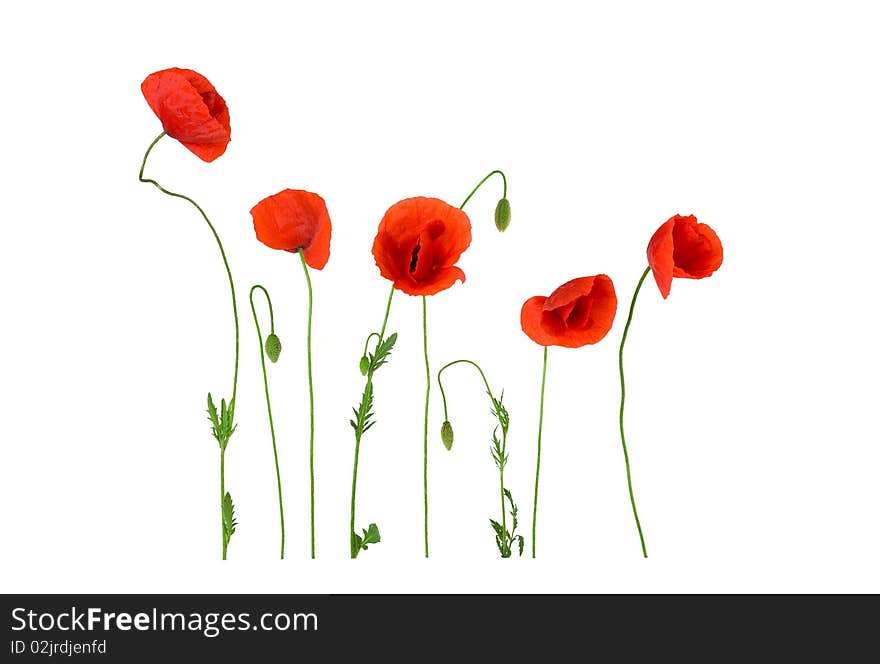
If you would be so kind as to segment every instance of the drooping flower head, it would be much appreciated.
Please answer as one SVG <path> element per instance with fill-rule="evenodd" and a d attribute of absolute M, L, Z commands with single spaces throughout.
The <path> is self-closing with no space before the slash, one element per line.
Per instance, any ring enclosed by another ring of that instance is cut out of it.
<path fill-rule="evenodd" d="M 656 282 L 664 299 L 668 297 L 673 277 L 700 279 L 710 276 L 721 266 L 723 258 L 722 244 L 716 233 L 708 225 L 698 222 L 694 215 L 687 216 L 675 215 L 663 224 L 655 233 L 648 244 L 647 255 L 649 264 Z"/>
<path fill-rule="evenodd" d="M 224 153 L 231 137 L 229 112 L 225 102 L 208 79 L 196 72 L 188 69 L 171 68 L 150 74 L 141 85 L 142 92 L 149 105 L 160 120 L 166 133 L 177 140 L 204 161 L 211 162 Z"/>
<path fill-rule="evenodd" d="M 521 326 L 526 335 L 538 344 L 544 346 L 559 346 L 573 348 L 598 343 L 611 329 L 617 308 L 617 300 L 612 280 L 605 274 L 576 278 L 557 288 L 549 297 L 535 296 L 525 302 L 521 311 Z"/>
<path fill-rule="evenodd" d="M 403 200 L 390 207 L 381 220 L 373 246 L 373 255 L 382 276 L 392 281 L 395 288 L 411 295 L 433 295 L 452 286 L 457 281 L 465 282 L 465 274 L 455 263 L 471 243 L 471 226 L 469 218 L 463 211 L 435 198 L 417 197 Z"/>
<path fill-rule="evenodd" d="M 257 239 L 271 248 L 296 253 L 302 248 L 306 264 L 315 269 L 322 269 L 328 261 L 330 252 L 331 222 L 324 199 L 317 194 L 302 190 L 286 189 L 276 194 L 265 198 L 250 210 Z"/>

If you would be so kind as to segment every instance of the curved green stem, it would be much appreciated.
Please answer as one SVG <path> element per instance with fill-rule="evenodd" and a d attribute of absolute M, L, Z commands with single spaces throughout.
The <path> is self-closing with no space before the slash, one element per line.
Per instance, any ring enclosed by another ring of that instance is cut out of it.
<path fill-rule="evenodd" d="M 493 175 L 497 174 L 501 176 L 503 181 L 503 193 L 502 197 L 506 199 L 507 189 L 507 182 L 505 174 L 500 170 L 493 170 L 482 179 L 467 196 L 459 207 L 462 209 L 487 180 Z"/>
<path fill-rule="evenodd" d="M 630 464 L 626 444 L 624 432 L 624 425 L 625 385 L 623 363 L 623 352 L 633 314 L 636 301 L 643 283 L 650 272 L 651 268 L 646 268 L 638 282 L 632 299 L 619 350 L 619 370 L 621 390 L 621 399 L 619 415 L 619 425 L 623 452 L 625 461 L 629 494 L 632 508 L 642 548 L 643 556 L 647 558 L 647 554 L 645 542 L 636 506 L 632 485 Z"/>
<path fill-rule="evenodd" d="M 356 495 L 357 485 L 357 474 L 358 470 L 360 441 L 364 432 L 362 422 L 358 422 L 358 426 L 355 430 L 355 447 L 353 467 L 350 513 L 350 520 L 349 537 L 353 539 L 355 532 Z M 380 345 L 383 340 L 390 312 L 390 308 L 395 290 L 392 284 L 386 306 L 378 342 Z M 373 367 L 371 366 L 367 373 L 366 380 L 367 386 L 371 386 L 373 375 Z M 351 552 L 351 558 L 355 558 L 357 554 L 352 541 Z"/>
<path fill-rule="evenodd" d="M 532 558 L 536 558 L 536 526 L 540 467 L 542 434 L 544 407 L 544 401 L 547 365 L 548 348 L 545 345 L 543 355 L 543 364 L 541 388 L 539 416 L 537 454 L 533 507 L 532 538 Z"/>
<path fill-rule="evenodd" d="M 448 368 L 457 364 L 464 363 L 471 365 L 479 372 L 487 392 L 491 399 L 494 407 L 497 402 L 487 380 L 484 372 L 477 363 L 468 359 L 460 359 L 448 363 L 441 368 L 438 372 L 438 384 L 440 389 L 444 412 L 444 421 L 449 421 L 446 397 L 444 388 L 442 384 L 442 373 Z M 500 491 L 501 509 L 502 527 L 506 533 L 506 512 L 504 498 L 504 466 L 499 466 L 500 482 Z M 501 451 L 502 459 L 506 452 L 506 438 L 507 432 L 505 427 L 502 431 L 502 446 Z"/>
<path fill-rule="evenodd" d="M 371 332 L 368 336 L 366 340 L 364 345 L 363 356 L 366 356 L 370 341 L 373 337 L 377 337 L 381 342 L 381 338 L 378 332 Z"/>
<path fill-rule="evenodd" d="M 422 295 L 423 323 L 423 345 L 426 375 L 425 411 L 424 412 L 424 434 L 423 443 L 424 457 L 423 475 L 424 497 L 424 538 L 425 558 L 429 557 L 428 501 L 428 423 L 429 401 L 431 382 L 427 341 L 427 297 Z"/>
<path fill-rule="evenodd" d="M 492 400 L 495 401 L 495 399 L 483 370 L 481 368 L 477 363 L 467 359 L 460 359 L 448 363 L 441 368 L 438 373 L 438 384 L 440 389 L 444 412 L 444 419 L 448 421 L 448 416 L 447 403 L 444 388 L 442 384 L 442 373 L 448 368 L 460 363 L 466 363 L 471 365 L 478 370 L 486 388 L 487 392 Z"/>
<path fill-rule="evenodd" d="M 280 557 L 284 560 L 285 536 L 285 530 L 281 480 L 272 410 L 268 384 L 263 337 L 255 307 L 253 296 L 255 290 L 259 289 L 264 293 L 269 308 L 271 324 L 271 333 L 274 334 L 274 313 L 270 296 L 267 290 L 261 285 L 257 284 L 252 287 L 249 294 L 249 299 L 258 338 L 260 350 L 260 356 L 267 410 L 269 422 L 275 466 L 277 483 L 280 517 L 281 539 L 281 550 Z"/>
<path fill-rule="evenodd" d="M 199 212 L 207 224 L 217 243 L 226 271 L 230 288 L 235 330 L 235 354 L 232 396 L 229 405 L 230 410 L 234 413 L 239 365 L 239 342 L 240 336 L 238 315 L 234 283 L 227 257 L 223 245 L 215 228 L 202 208 L 192 199 L 185 195 L 173 192 L 162 187 L 156 180 L 144 177 L 145 166 L 149 155 L 157 142 L 167 134 L 163 130 L 151 143 L 147 149 L 143 158 L 138 177 L 140 182 L 153 184 L 158 190 L 167 195 L 185 200 L 192 204 Z M 227 544 L 222 516 L 222 504 L 224 495 L 221 491 L 221 516 L 223 557 L 225 561 Z M 221 452 L 221 489 L 224 485 L 223 477 L 225 448 Z"/>
<path fill-rule="evenodd" d="M 299 253 L 306 281 L 308 292 L 307 350 L 307 361 L 310 407 L 310 431 L 309 454 L 310 488 L 310 523 L 311 545 L 311 558 L 315 560 L 315 484 L 314 461 L 314 442 L 315 420 L 312 363 L 311 338 L 313 303 L 313 292 L 308 267 L 304 257 L 303 249 L 299 248 Z"/>

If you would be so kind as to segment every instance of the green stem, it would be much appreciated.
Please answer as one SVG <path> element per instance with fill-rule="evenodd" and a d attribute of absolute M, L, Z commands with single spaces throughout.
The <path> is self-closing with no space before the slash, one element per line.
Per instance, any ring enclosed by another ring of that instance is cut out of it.
<path fill-rule="evenodd" d="M 460 206 L 460 209 L 462 209 L 486 181 L 493 175 L 498 174 L 502 177 L 503 183 L 503 198 L 506 198 L 507 190 L 507 182 L 505 174 L 499 170 L 493 170 L 481 180 L 464 200 Z"/>
<path fill-rule="evenodd" d="M 543 426 L 544 401 L 546 378 L 548 349 L 545 345 L 543 355 L 543 365 L 541 387 L 539 418 L 536 470 L 533 506 L 532 539 L 532 558 L 536 558 L 536 526 L 540 467 L 541 455 L 542 430 Z"/>
<path fill-rule="evenodd" d="M 353 469 L 350 514 L 350 549 L 351 559 L 356 558 L 357 552 L 354 547 L 355 523 L 356 501 L 357 478 L 360 442 L 363 434 L 363 423 L 358 421 L 358 425 L 355 431 L 355 447 Z M 380 345 L 383 340 L 390 312 L 390 308 L 395 290 L 392 284 L 387 302 L 378 342 Z M 367 385 L 372 385 L 373 369 L 371 366 L 367 374 L 366 381 Z"/>
<path fill-rule="evenodd" d="M 280 517 L 281 537 L 281 559 L 284 559 L 285 537 L 285 529 L 280 469 L 277 452 L 276 438 L 269 391 L 263 338 L 253 299 L 254 291 L 259 288 L 264 294 L 269 307 L 271 326 L 271 333 L 274 334 L 274 313 L 270 296 L 267 290 L 261 285 L 257 284 L 251 288 L 249 296 L 250 304 L 258 337 L 266 403 L 271 435 L 277 482 Z"/>
<path fill-rule="evenodd" d="M 619 350 L 619 370 L 621 390 L 621 399 L 619 415 L 619 425 L 623 452 L 625 461 L 629 494 L 632 508 L 642 548 L 643 556 L 647 558 L 647 554 L 645 542 L 637 510 L 632 486 L 631 471 L 624 433 L 624 423 L 625 385 L 623 363 L 623 352 L 633 314 L 636 301 L 643 283 L 652 269 L 648 266 L 643 273 L 637 285 L 632 299 Z"/>
<path fill-rule="evenodd" d="M 506 514 L 504 494 L 504 473 L 503 466 L 499 469 L 500 477 L 500 499 L 501 505 L 502 527 L 504 532 L 507 533 L 506 524 Z M 503 444 L 502 451 L 506 451 L 506 436 L 503 434 L 504 439 Z"/>
<path fill-rule="evenodd" d="M 429 557 L 428 501 L 428 423 L 429 401 L 431 382 L 427 341 L 427 300 L 426 296 L 422 296 L 423 322 L 423 345 L 426 375 L 426 382 L 423 447 L 424 453 L 423 479 L 424 491 L 424 538 L 425 558 Z"/>
<path fill-rule="evenodd" d="M 222 548 L 222 560 L 227 560 L 227 550 L 228 540 L 227 540 L 225 523 L 222 516 L 223 510 L 223 505 L 225 494 L 225 448 L 221 447 L 220 452 L 220 476 L 221 516 L 221 526 Z"/>
<path fill-rule="evenodd" d="M 304 257 L 303 249 L 299 248 L 299 252 L 308 290 L 307 352 L 307 361 L 310 407 L 310 431 L 309 454 L 310 488 L 310 523 L 311 545 L 311 558 L 315 560 L 315 484 L 314 461 L 314 442 L 315 420 L 312 363 L 311 338 L 313 303 L 313 292 L 308 267 Z"/>
<path fill-rule="evenodd" d="M 445 390 L 442 383 L 442 373 L 448 368 L 457 364 L 464 363 L 471 365 L 479 372 L 487 392 L 494 405 L 496 401 L 484 372 L 477 363 L 467 359 L 460 359 L 448 363 L 442 367 L 438 373 L 438 384 L 440 389 L 444 412 L 444 420 L 449 421 Z M 503 467 L 500 467 L 500 489 L 501 507 L 502 525 L 506 533 L 506 514 L 504 496 L 504 474 Z M 503 459 L 506 452 L 506 430 L 502 428 L 502 446 L 501 450 Z"/>
<path fill-rule="evenodd" d="M 367 354 L 368 349 L 370 340 L 374 337 L 380 337 L 379 333 L 375 332 L 371 332 L 368 336 L 365 342 L 363 353 L 363 356 L 366 356 Z"/>
<path fill-rule="evenodd" d="M 476 363 L 467 359 L 460 359 L 448 363 L 442 367 L 438 373 L 438 384 L 440 389 L 444 412 L 444 419 L 448 421 L 448 414 L 446 397 L 444 388 L 442 384 L 442 373 L 448 368 L 460 363 L 466 363 L 471 365 L 478 370 L 486 388 L 487 392 L 492 400 L 495 401 L 494 396 L 489 386 L 486 376 L 480 366 Z"/>
<path fill-rule="evenodd" d="M 147 149 L 143 158 L 139 173 L 139 182 L 152 184 L 164 194 L 185 200 L 192 204 L 200 213 L 211 231 L 217 243 L 226 270 L 230 288 L 235 329 L 235 355 L 232 397 L 228 407 L 234 412 L 239 364 L 239 323 L 234 283 L 231 271 L 223 245 L 215 228 L 202 208 L 192 199 L 184 195 L 170 191 L 161 186 L 158 182 L 143 175 L 148 157 L 153 148 L 166 134 L 163 130 L 152 142 Z M 226 450 L 221 450 L 221 485 L 223 485 L 223 456 Z M 224 534 L 223 541 L 223 559 L 226 559 L 226 550 L 227 542 Z M 221 525 L 222 523 L 222 496 L 221 494 Z"/>

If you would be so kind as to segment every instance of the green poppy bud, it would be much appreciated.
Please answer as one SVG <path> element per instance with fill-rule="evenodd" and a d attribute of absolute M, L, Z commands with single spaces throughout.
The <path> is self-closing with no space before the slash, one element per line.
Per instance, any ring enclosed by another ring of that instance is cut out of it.
<path fill-rule="evenodd" d="M 442 424 L 441 431 L 441 438 L 443 443 L 447 450 L 451 450 L 453 444 L 454 438 L 453 430 L 451 425 L 448 420 Z"/>
<path fill-rule="evenodd" d="M 366 376 L 369 370 L 370 364 L 369 359 L 364 355 L 360 360 L 359 368 L 362 375 Z"/>
<path fill-rule="evenodd" d="M 498 203 L 495 210 L 495 225 L 500 232 L 504 232 L 509 226 L 511 218 L 511 210 L 509 200 L 506 198 L 501 198 Z"/>
<path fill-rule="evenodd" d="M 265 344 L 265 351 L 271 362 L 275 363 L 278 359 L 282 348 L 279 337 L 272 332 L 266 339 Z"/>

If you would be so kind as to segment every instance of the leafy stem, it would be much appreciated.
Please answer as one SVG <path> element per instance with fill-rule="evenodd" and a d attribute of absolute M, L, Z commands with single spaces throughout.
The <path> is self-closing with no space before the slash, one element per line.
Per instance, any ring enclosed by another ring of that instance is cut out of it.
<path fill-rule="evenodd" d="M 285 532 L 281 477 L 277 451 L 276 438 L 269 391 L 265 358 L 264 343 L 259 322 L 254 303 L 254 292 L 258 289 L 262 291 L 267 301 L 270 314 L 270 336 L 275 338 L 274 315 L 271 299 L 267 290 L 261 285 L 257 284 L 251 288 L 249 296 L 250 304 L 258 338 L 265 396 L 271 435 L 277 482 L 280 517 L 281 541 L 281 550 L 280 557 L 284 560 Z M 269 345 L 269 339 L 265 344 Z M 274 355 L 276 361 L 278 356 Z"/>
<path fill-rule="evenodd" d="M 491 402 L 491 414 L 499 421 L 492 433 L 492 444 L 490 448 L 492 456 L 499 473 L 499 484 L 501 508 L 501 524 L 490 518 L 490 523 L 495 534 L 495 542 L 503 559 L 511 557 L 514 545 L 518 546 L 520 556 L 524 548 L 524 538 L 516 533 L 518 522 L 518 510 L 504 482 L 504 471 L 508 462 L 507 439 L 510 421 L 508 412 L 503 403 L 503 391 L 499 399 L 495 397 L 484 372 L 477 363 L 467 359 L 460 359 L 447 364 L 438 371 L 438 382 L 443 403 L 445 421 L 441 430 L 441 436 L 447 449 L 451 449 L 453 442 L 453 430 L 449 420 L 446 396 L 442 381 L 442 372 L 457 364 L 467 364 L 473 366 L 479 373 Z M 511 530 L 507 528 L 507 502 L 510 506 Z M 500 428 L 502 437 L 497 436 Z"/>
<path fill-rule="evenodd" d="M 225 561 L 229 539 L 234 531 L 234 519 L 226 520 L 226 499 L 228 495 L 225 491 L 225 448 L 235 428 L 233 423 L 239 364 L 239 347 L 240 331 L 234 283 L 227 257 L 221 240 L 214 226 L 202 208 L 192 198 L 166 189 L 154 179 L 143 177 L 147 160 L 153 148 L 167 133 L 163 131 L 151 142 L 144 155 L 138 176 L 140 182 L 152 184 L 160 191 L 169 196 L 185 200 L 194 206 L 204 219 L 215 239 L 221 255 L 227 275 L 230 289 L 235 330 L 235 353 L 232 395 L 227 409 L 223 400 L 223 416 L 218 417 L 209 392 L 208 398 L 209 406 L 209 416 L 212 421 L 214 436 L 220 446 L 221 456 L 221 514 L 222 536 L 222 557 Z M 229 509 L 231 515 L 232 503 L 229 496 Z M 229 523 L 233 524 L 230 528 Z"/>
<path fill-rule="evenodd" d="M 624 427 L 625 384 L 623 364 L 623 353 L 637 298 L 643 283 L 652 269 L 648 266 L 643 273 L 635 289 L 629 310 L 619 350 L 619 370 L 621 390 L 621 400 L 619 414 L 619 426 L 623 451 L 625 462 L 629 495 L 644 558 L 648 558 L 644 538 L 636 506 L 632 485 L 630 464 L 625 440 Z"/>
<path fill-rule="evenodd" d="M 376 371 L 387 362 L 397 339 L 397 334 L 393 333 L 386 339 L 385 334 L 395 287 L 391 286 L 380 331 L 374 352 L 370 354 L 365 353 L 361 363 L 362 368 L 366 358 L 366 382 L 359 406 L 353 409 L 354 417 L 350 422 L 355 434 L 355 445 L 353 469 L 350 514 L 350 555 L 352 559 L 356 558 L 361 550 L 366 550 L 369 544 L 378 543 L 380 539 L 379 530 L 375 523 L 371 523 L 368 529 L 363 530 L 363 536 L 357 534 L 355 527 L 357 476 L 360 444 L 363 434 L 375 424 L 373 405 L 373 377 Z M 374 333 L 367 340 L 367 346 L 370 340 Z"/>

